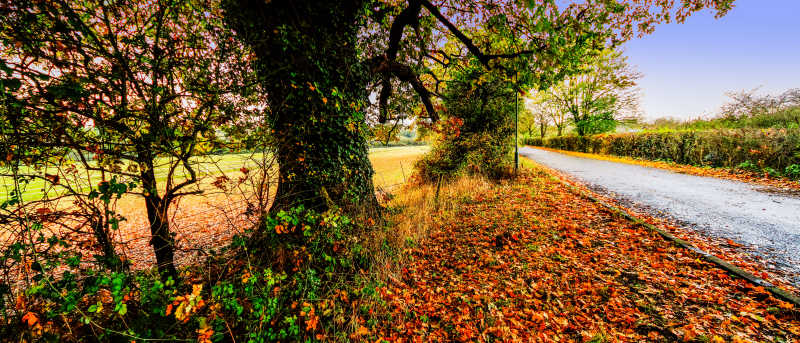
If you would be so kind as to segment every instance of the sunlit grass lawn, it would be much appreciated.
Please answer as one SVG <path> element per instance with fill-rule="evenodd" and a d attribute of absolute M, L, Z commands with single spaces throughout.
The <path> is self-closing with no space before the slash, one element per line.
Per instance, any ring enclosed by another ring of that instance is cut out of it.
<path fill-rule="evenodd" d="M 260 154 L 242 153 L 240 154 L 233 154 L 215 155 L 194 159 L 193 163 L 199 179 L 238 171 L 242 167 L 252 168 L 255 164 L 253 158 L 260 158 Z M 23 201 L 32 201 L 41 199 L 44 195 L 55 196 L 64 191 L 58 187 L 52 187 L 42 179 L 37 178 L 31 180 L 25 184 L 21 185 L 23 197 Z M 61 182 L 67 183 L 72 187 L 84 191 L 88 190 L 90 184 L 95 185 L 101 181 L 103 176 L 98 172 L 92 172 L 88 175 L 80 168 L 76 175 L 81 178 L 65 180 L 62 176 Z M 156 163 L 155 173 L 157 182 L 162 186 L 169 172 L 169 164 L 167 159 L 158 159 Z M 10 176 L 0 177 L 2 184 L 0 188 L 0 201 L 6 200 L 7 196 L 14 188 L 13 180 Z M 175 181 L 180 182 L 188 176 L 188 172 L 183 168 L 177 168 L 175 172 Z M 51 167 L 46 170 L 33 172 L 39 175 L 50 174 L 57 174 L 56 167 Z M 22 167 L 20 174 L 33 174 L 30 169 Z M 4 175 L 9 174 L 8 170 L 2 169 L 0 173 Z M 121 178 L 119 181 L 126 181 Z"/>
<path fill-rule="evenodd" d="M 410 175 L 415 161 L 430 148 L 426 146 L 405 146 L 401 147 L 375 148 L 371 149 L 369 157 L 372 162 L 375 172 L 373 179 L 376 187 L 390 188 L 404 182 Z M 214 155 L 195 160 L 195 167 L 197 171 L 201 189 L 208 189 L 212 180 L 222 174 L 238 176 L 242 167 L 252 169 L 257 167 L 255 160 L 262 158 L 260 154 L 243 153 L 237 154 Z M 33 179 L 23 187 L 23 201 L 30 201 L 39 200 L 46 194 L 52 197 L 63 191 L 49 186 L 43 179 Z M 8 194 L 14 189 L 13 179 L 9 177 L 0 177 L 1 184 L 0 189 L 0 203 L 8 198 Z M 96 185 L 101 179 L 101 175 L 97 173 L 91 173 L 90 178 L 86 180 L 71 181 L 72 186 L 87 191 L 90 184 Z M 168 174 L 169 168 L 166 159 L 157 162 L 156 175 L 158 183 L 163 186 Z M 176 173 L 178 182 L 189 174 L 182 168 L 177 168 Z M 55 170 L 51 168 L 47 173 L 56 174 Z M 85 173 L 80 172 L 77 174 L 85 177 Z M 0 173 L 7 174 L 7 170 L 2 170 Z M 45 173 L 39 170 L 39 176 Z M 28 170 L 22 170 L 23 175 Z"/>
<path fill-rule="evenodd" d="M 372 163 L 375 173 L 373 180 L 376 187 L 391 188 L 405 182 L 411 175 L 413 171 L 414 163 L 425 153 L 429 151 L 429 146 L 405 146 L 401 147 L 377 148 L 371 149 L 369 157 Z"/>

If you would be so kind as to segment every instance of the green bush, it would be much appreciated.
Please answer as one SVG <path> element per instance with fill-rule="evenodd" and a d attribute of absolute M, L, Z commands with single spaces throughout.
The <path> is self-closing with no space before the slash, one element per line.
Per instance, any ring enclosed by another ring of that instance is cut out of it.
<path fill-rule="evenodd" d="M 80 254 L 66 256 L 66 262 L 52 258 L 29 268 L 34 281 L 18 290 L 0 288 L 0 337 L 14 337 L 21 341 L 80 342 L 87 341 L 196 341 L 205 343 L 235 341 L 259 343 L 276 341 L 307 342 L 326 338 L 339 341 L 346 340 L 344 329 L 351 309 L 347 295 L 365 301 L 376 298 L 376 282 L 362 272 L 370 268 L 372 255 L 362 240 L 364 228 L 337 209 L 320 213 L 299 207 L 265 216 L 256 244 L 248 245 L 249 237 L 237 236 L 221 253 L 211 252 L 206 261 L 182 268 L 179 277 L 163 279 L 155 270 L 115 272 L 82 263 Z M 15 258 L 20 247 L 0 253 L 6 260 Z M 64 242 L 53 242 L 63 247 Z M 56 269 L 64 271 L 57 276 Z"/>
<path fill-rule="evenodd" d="M 786 167 L 784 172 L 786 176 L 792 179 L 799 180 L 800 180 L 800 164 L 793 164 Z"/>
<path fill-rule="evenodd" d="M 415 163 L 415 169 L 420 180 L 424 182 L 434 182 L 440 178 L 451 179 L 456 176 L 466 173 L 474 175 L 482 175 L 492 179 L 497 179 L 508 177 L 513 170 L 509 153 L 510 139 L 505 135 L 494 134 L 486 132 L 479 133 L 469 133 L 453 138 L 439 140 L 432 148 L 432 150 Z"/>
<path fill-rule="evenodd" d="M 429 129 L 436 133 L 437 138 L 433 145 L 432 150 L 416 163 L 415 168 L 421 181 L 426 182 L 436 181 L 443 178 L 451 178 L 464 173 L 485 176 L 494 179 L 504 178 L 510 175 L 513 167 L 511 150 L 513 139 L 514 90 L 510 86 L 508 82 L 491 74 L 485 75 L 481 67 L 475 67 L 455 76 L 459 81 L 448 83 L 444 104 L 446 120 Z"/>
<path fill-rule="evenodd" d="M 736 166 L 736 169 L 746 170 L 747 171 L 758 172 L 759 170 L 758 166 L 753 163 L 750 161 L 746 161 L 741 163 Z"/>
<path fill-rule="evenodd" d="M 762 171 L 770 168 L 775 171 L 785 170 L 786 176 L 798 175 L 800 167 L 796 167 L 800 162 L 800 130 L 774 129 L 721 129 L 723 130 L 629 133 L 587 136 L 564 136 L 560 137 L 524 139 L 522 144 L 565 150 L 614 155 L 653 160 L 671 161 L 676 163 L 704 166 L 732 168 L 743 167 L 747 169 Z"/>

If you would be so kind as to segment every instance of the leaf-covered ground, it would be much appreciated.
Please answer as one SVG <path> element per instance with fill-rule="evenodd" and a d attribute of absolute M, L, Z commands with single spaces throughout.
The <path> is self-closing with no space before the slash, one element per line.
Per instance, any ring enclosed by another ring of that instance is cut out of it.
<path fill-rule="evenodd" d="M 396 280 L 380 290 L 385 307 L 375 328 L 359 330 L 363 338 L 397 341 L 626 341 L 796 342 L 800 339 L 800 310 L 792 305 L 775 299 L 766 291 L 743 280 L 734 278 L 690 251 L 674 246 L 656 234 L 613 215 L 599 205 L 579 196 L 541 169 L 525 172 L 518 180 L 489 186 L 487 191 L 465 193 L 440 199 L 452 203 L 433 215 L 429 236 L 407 252 L 408 260 Z"/>
<path fill-rule="evenodd" d="M 537 164 L 537 167 L 543 169 L 567 183 L 593 195 L 605 202 L 622 208 L 630 214 L 638 217 L 669 232 L 673 235 L 689 242 L 696 247 L 715 256 L 719 257 L 759 277 L 796 294 L 800 294 L 796 285 L 800 275 L 792 273 L 764 258 L 758 251 L 758 247 L 743 245 L 727 239 L 707 234 L 695 227 L 681 223 L 657 209 L 639 206 L 634 203 L 617 198 L 602 191 L 594 192 L 590 189 L 595 189 L 560 171 Z M 763 191 L 794 194 L 800 190 L 800 182 L 747 172 L 715 168 L 707 168 L 656 161 L 647 161 L 615 156 L 581 153 L 550 149 L 545 150 L 582 157 L 670 170 L 680 173 L 721 178 L 764 186 Z M 524 164 L 529 160 L 523 159 Z"/>

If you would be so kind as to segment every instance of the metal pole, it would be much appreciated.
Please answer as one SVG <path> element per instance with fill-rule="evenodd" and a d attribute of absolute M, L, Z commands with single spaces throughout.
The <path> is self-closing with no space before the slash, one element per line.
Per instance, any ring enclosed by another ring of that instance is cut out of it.
<path fill-rule="evenodd" d="M 519 93 L 518 89 L 515 89 L 515 145 L 515 162 L 514 171 L 515 175 L 517 174 L 519 166 L 519 162 L 518 141 L 518 97 Z"/>

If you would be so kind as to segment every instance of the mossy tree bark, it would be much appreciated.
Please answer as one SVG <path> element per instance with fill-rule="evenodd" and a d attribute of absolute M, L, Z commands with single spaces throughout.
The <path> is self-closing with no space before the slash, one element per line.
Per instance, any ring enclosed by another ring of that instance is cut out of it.
<path fill-rule="evenodd" d="M 378 209 L 372 181 L 373 170 L 368 158 L 368 146 L 363 134 L 369 70 L 359 59 L 356 41 L 359 25 L 364 16 L 365 2 L 360 0 L 321 2 L 310 0 L 270 1 L 252 0 L 240 1 L 230 0 L 225 3 L 228 22 L 254 51 L 259 75 L 269 102 L 269 116 L 279 167 L 279 186 L 270 213 L 302 205 L 305 209 L 324 210 L 334 207 L 343 208 L 346 214 L 361 214 Z"/>

